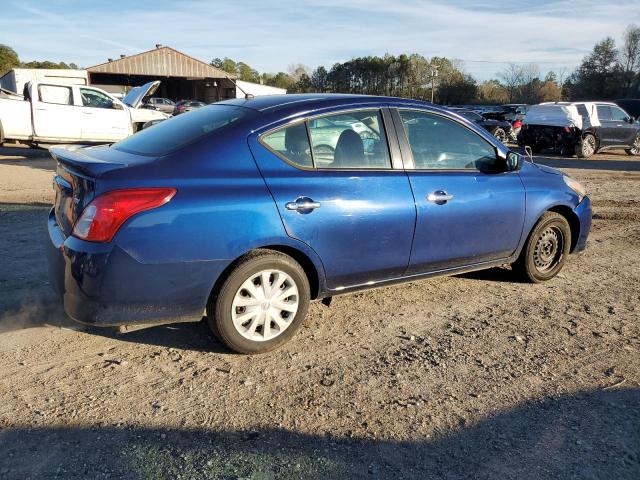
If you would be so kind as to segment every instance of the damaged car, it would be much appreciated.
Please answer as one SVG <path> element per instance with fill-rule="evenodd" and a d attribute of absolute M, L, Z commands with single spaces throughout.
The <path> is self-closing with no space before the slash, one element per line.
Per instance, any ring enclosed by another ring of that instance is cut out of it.
<path fill-rule="evenodd" d="M 575 155 L 580 158 L 587 158 L 598 152 L 613 149 L 624 149 L 628 155 L 640 155 L 640 123 L 615 103 L 605 102 L 552 102 L 532 106 L 525 116 L 518 139 L 519 146 L 530 146 L 534 153 L 549 149 L 562 155 Z"/>

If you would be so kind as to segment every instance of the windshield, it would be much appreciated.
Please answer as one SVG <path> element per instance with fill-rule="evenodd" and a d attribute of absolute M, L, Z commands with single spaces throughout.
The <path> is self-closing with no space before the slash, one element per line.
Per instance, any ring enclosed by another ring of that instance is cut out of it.
<path fill-rule="evenodd" d="M 249 115 L 253 111 L 244 108 L 218 104 L 195 110 L 188 115 L 182 115 L 171 118 L 139 132 L 113 145 L 115 149 L 130 153 L 151 156 L 158 156 L 165 155 L 214 132 L 222 129 Z"/>

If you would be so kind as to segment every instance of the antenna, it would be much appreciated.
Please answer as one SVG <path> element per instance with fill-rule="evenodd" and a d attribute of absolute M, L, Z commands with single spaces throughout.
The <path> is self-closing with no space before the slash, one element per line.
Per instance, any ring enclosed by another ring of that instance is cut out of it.
<path fill-rule="evenodd" d="M 245 92 L 231 77 L 227 76 L 226 77 L 227 79 L 233 83 L 236 88 L 237 89 L 241 91 L 244 95 L 246 100 L 253 99 L 255 95 Z"/>

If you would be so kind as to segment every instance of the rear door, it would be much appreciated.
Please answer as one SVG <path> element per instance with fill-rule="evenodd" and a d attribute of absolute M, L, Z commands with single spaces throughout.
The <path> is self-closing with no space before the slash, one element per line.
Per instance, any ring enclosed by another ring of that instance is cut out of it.
<path fill-rule="evenodd" d="M 60 140 L 77 141 L 81 139 L 82 112 L 74 104 L 72 86 L 37 84 L 35 91 L 31 91 L 34 135 L 38 137 Z"/>
<path fill-rule="evenodd" d="M 617 138 L 618 132 L 617 122 L 612 118 L 612 114 L 610 106 L 605 104 L 600 104 L 596 105 L 598 118 L 600 122 L 599 134 L 600 146 L 608 146 L 617 145 L 621 141 Z"/>
<path fill-rule="evenodd" d="M 383 121 L 383 109 L 370 108 L 346 111 L 294 123 L 250 138 L 251 148 L 258 165 L 275 200 L 288 235 L 309 245 L 321 258 L 325 271 L 328 287 L 335 290 L 401 276 L 407 269 L 415 223 L 415 206 L 408 178 L 402 167 L 397 143 L 388 144 L 388 138 L 395 139 L 391 120 Z"/>
<path fill-rule="evenodd" d="M 98 90 L 87 87 L 76 87 L 78 90 L 78 108 L 82 113 L 83 120 L 81 130 L 82 139 L 88 141 L 116 141 L 125 138 L 129 133 L 131 126 L 131 122 L 128 110 L 121 104 L 106 94 Z"/>
<path fill-rule="evenodd" d="M 487 173 L 483 165 L 495 162 L 496 148 L 479 134 L 456 120 L 440 114 L 420 110 L 398 109 L 394 114 L 403 157 L 415 198 L 417 213 L 416 227 L 408 275 L 443 270 L 507 258 L 517 249 L 522 233 L 525 214 L 525 190 L 517 172 Z"/>

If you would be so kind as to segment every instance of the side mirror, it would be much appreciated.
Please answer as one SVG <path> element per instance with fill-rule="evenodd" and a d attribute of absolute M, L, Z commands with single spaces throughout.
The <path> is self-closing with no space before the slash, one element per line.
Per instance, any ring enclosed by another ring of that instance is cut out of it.
<path fill-rule="evenodd" d="M 112 104 L 112 108 L 118 110 L 123 110 L 123 106 L 121 104 L 117 102 L 113 102 Z"/>
<path fill-rule="evenodd" d="M 506 160 L 506 171 L 515 171 L 519 170 L 522 166 L 522 161 L 521 156 L 514 152 L 508 152 Z"/>

